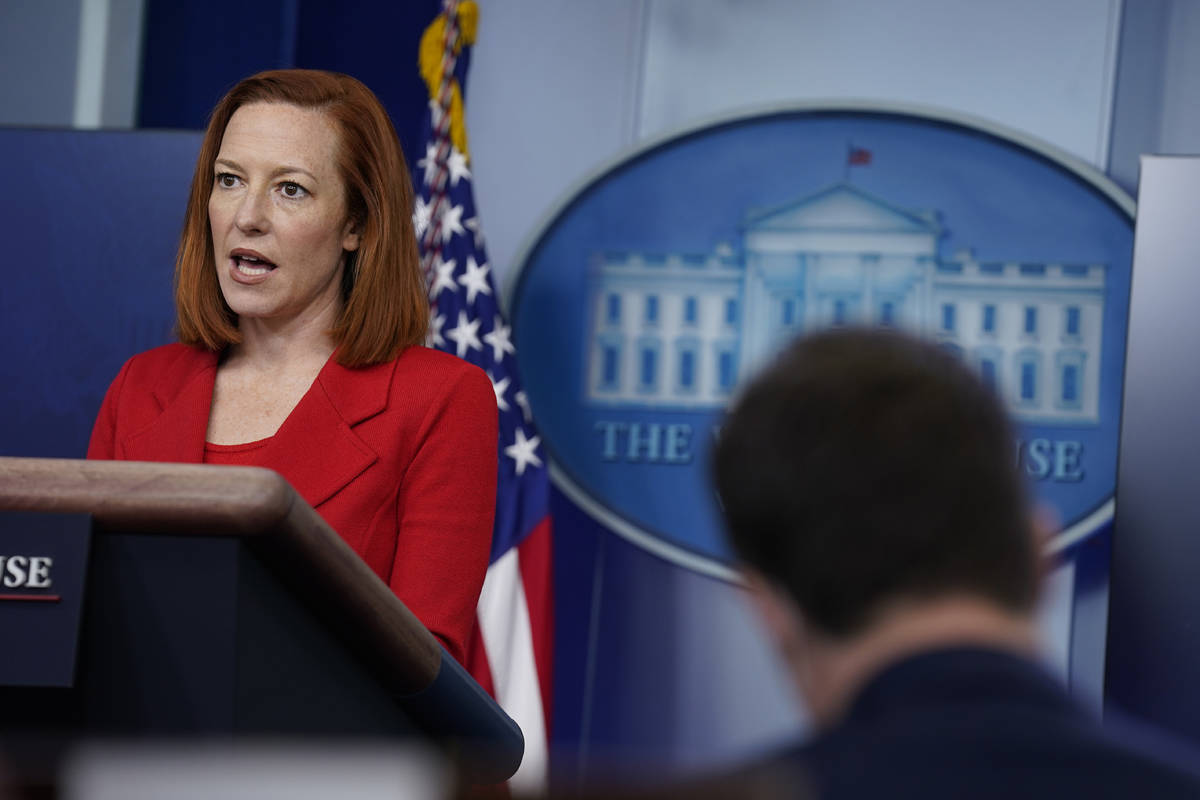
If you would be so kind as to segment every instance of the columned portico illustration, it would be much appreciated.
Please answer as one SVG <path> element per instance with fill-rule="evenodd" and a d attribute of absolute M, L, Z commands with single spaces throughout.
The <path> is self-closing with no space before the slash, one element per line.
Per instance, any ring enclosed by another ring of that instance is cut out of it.
<path fill-rule="evenodd" d="M 939 211 L 901 209 L 848 183 L 841 183 L 772 209 L 747 211 L 740 225 L 740 249 L 725 244 L 708 254 L 658 253 L 605 253 L 593 257 L 589 357 L 586 393 L 592 403 L 684 408 L 723 406 L 740 378 L 756 369 L 794 335 L 826 326 L 860 324 L 897 326 L 938 339 L 970 363 L 1003 394 L 1014 414 L 1023 421 L 1086 424 L 1098 422 L 1099 373 L 1106 277 L 1104 264 L 983 261 L 967 249 L 943 260 L 938 246 L 945 232 Z"/>

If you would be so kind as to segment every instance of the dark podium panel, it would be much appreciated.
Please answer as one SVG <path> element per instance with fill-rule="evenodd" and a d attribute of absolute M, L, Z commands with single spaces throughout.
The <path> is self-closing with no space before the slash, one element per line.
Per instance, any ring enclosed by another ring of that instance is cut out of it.
<path fill-rule="evenodd" d="M 69 605 L 72 591 L 83 591 L 74 679 L 68 687 L 11 685 L 0 688 L 0 735 L 11 753 L 30 747 L 53 755 L 82 737 L 322 737 L 418 738 L 438 744 L 474 781 L 495 782 L 508 778 L 519 764 L 523 748 L 519 729 L 369 568 L 276 473 L 255 468 L 0 458 L 0 557 L 15 526 L 27 527 L 31 512 L 75 526 L 81 513 L 90 515 L 92 523 L 84 584 L 57 583 L 51 588 Z M 34 615 L 52 604 L 37 602 Z"/>

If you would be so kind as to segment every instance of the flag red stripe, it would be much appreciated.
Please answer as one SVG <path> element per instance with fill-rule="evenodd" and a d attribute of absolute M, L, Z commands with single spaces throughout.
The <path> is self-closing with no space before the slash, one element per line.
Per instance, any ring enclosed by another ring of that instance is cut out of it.
<path fill-rule="evenodd" d="M 552 524 L 550 516 L 545 516 L 518 547 L 518 561 L 530 619 L 535 659 L 548 737 L 552 718 L 552 674 L 554 622 L 553 614 L 552 553 Z"/>

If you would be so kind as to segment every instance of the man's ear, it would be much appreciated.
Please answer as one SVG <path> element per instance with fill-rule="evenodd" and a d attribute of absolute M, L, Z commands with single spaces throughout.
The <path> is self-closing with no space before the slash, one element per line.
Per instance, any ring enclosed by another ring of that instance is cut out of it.
<path fill-rule="evenodd" d="M 1043 577 L 1049 574 L 1056 566 L 1052 558 L 1045 555 L 1047 551 L 1047 546 L 1054 536 L 1061 528 L 1060 518 L 1056 510 L 1047 504 L 1039 502 L 1035 506 L 1031 513 L 1030 527 L 1038 569 L 1038 574 Z"/>
<path fill-rule="evenodd" d="M 814 694 L 816 682 L 814 657 L 821 640 L 814 636 L 804 616 L 790 594 L 777 583 L 758 571 L 751 569 L 742 569 L 751 602 L 768 635 L 774 648 L 783 660 L 801 697 L 810 703 Z"/>
<path fill-rule="evenodd" d="M 743 573 L 752 605 L 763 624 L 773 644 L 789 663 L 793 662 L 800 650 L 803 626 L 801 617 L 795 603 L 787 592 L 766 576 L 751 568 L 743 568 Z"/>

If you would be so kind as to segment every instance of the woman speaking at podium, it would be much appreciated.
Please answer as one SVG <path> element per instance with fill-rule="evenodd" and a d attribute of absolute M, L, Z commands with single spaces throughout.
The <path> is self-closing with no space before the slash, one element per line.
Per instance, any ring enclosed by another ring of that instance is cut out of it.
<path fill-rule="evenodd" d="M 343 74 L 289 69 L 255 75 L 237 84 L 214 108 L 199 152 L 175 268 L 178 342 L 135 355 L 124 365 L 106 394 L 90 440 L 88 458 L 261 466 L 280 472 L 461 662 L 475 624 L 475 609 L 488 561 L 496 485 L 497 409 L 490 381 L 482 371 L 453 356 L 422 347 L 430 313 L 413 230 L 411 182 L 394 128 L 378 100 L 363 84 Z"/>

